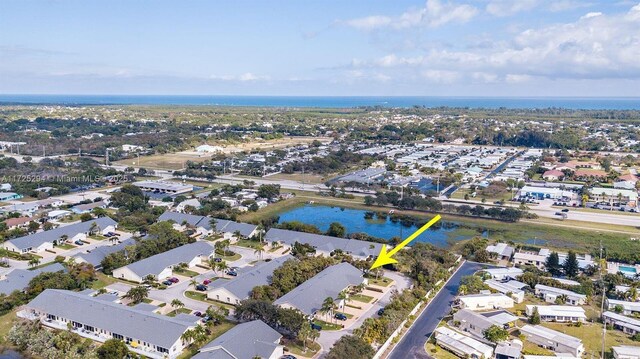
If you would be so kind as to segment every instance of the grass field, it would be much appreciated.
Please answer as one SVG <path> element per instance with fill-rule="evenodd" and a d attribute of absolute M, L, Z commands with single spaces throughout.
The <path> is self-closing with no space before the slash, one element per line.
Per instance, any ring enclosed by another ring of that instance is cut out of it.
<path fill-rule="evenodd" d="M 94 289 L 98 289 L 103 288 L 111 284 L 116 282 L 116 279 L 110 276 L 106 275 L 101 272 L 96 272 L 96 274 L 97 280 L 93 282 L 91 288 Z"/>
<path fill-rule="evenodd" d="M 374 299 L 373 297 L 361 294 L 350 295 L 349 299 L 365 303 L 369 303 Z"/>
<path fill-rule="evenodd" d="M 368 278 L 368 282 L 369 284 L 378 286 L 385 287 L 389 286 L 392 282 L 392 280 L 386 277 L 375 279 L 375 277 L 371 278 Z"/>
<path fill-rule="evenodd" d="M 191 310 L 186 308 L 180 308 L 167 313 L 167 316 L 172 317 L 174 317 L 179 314 L 190 314 L 191 312 Z"/>
<path fill-rule="evenodd" d="M 557 323 L 543 323 L 544 326 L 552 329 L 581 339 L 585 347 L 585 357 L 589 357 L 593 354 L 594 357 L 599 357 L 602 343 L 602 324 L 598 323 L 585 323 L 580 327 Z M 637 343 L 632 340 L 625 334 L 618 330 L 607 330 L 605 340 L 605 353 L 609 353 L 612 346 L 623 345 L 636 345 Z"/>
<path fill-rule="evenodd" d="M 229 309 L 233 309 L 234 307 L 233 306 L 226 303 L 219 302 L 211 300 L 208 299 L 206 293 L 199 292 L 193 291 L 186 291 L 184 294 L 186 297 L 192 299 L 197 300 L 214 305 L 214 306 L 223 307 Z"/>
<path fill-rule="evenodd" d="M 321 348 L 319 344 L 315 342 L 312 343 L 308 341 L 306 351 L 300 342 L 296 340 L 289 340 L 283 339 L 285 347 L 287 348 L 289 353 L 300 356 L 309 357 L 313 357 Z M 287 351 L 284 352 L 287 354 Z"/>
<path fill-rule="evenodd" d="M 191 154 L 177 153 L 173 153 L 167 154 L 145 156 L 141 156 L 138 163 L 138 158 L 134 158 L 130 159 L 117 161 L 113 163 L 113 165 L 142 167 L 152 169 L 156 169 L 177 170 L 182 169 L 187 161 L 197 162 L 201 162 L 209 158 L 209 156 L 200 156 Z"/>
<path fill-rule="evenodd" d="M 322 329 L 323 330 L 341 330 L 342 328 L 343 327 L 339 324 L 331 323 L 318 319 L 315 319 L 313 322 L 314 324 L 319 325 Z"/>
<path fill-rule="evenodd" d="M 181 275 L 186 276 L 191 278 L 196 276 L 200 274 L 198 272 L 192 271 L 188 269 L 182 268 L 177 268 L 173 269 L 174 273 Z"/>
<path fill-rule="evenodd" d="M 433 357 L 440 359 L 458 359 L 458 357 L 454 354 L 446 350 L 435 344 L 428 342 L 427 342 L 425 346 L 425 350 L 427 353 Z"/>
<path fill-rule="evenodd" d="M 266 179 L 275 180 L 289 180 L 301 182 L 311 184 L 321 184 L 334 177 L 333 175 L 329 175 L 325 176 L 314 174 L 308 174 L 294 173 L 290 174 L 281 173 L 265 177 Z"/>

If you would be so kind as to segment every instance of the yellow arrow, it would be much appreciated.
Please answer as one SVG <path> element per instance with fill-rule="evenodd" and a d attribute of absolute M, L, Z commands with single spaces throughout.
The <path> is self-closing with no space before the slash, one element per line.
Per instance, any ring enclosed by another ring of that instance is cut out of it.
<path fill-rule="evenodd" d="M 397 261 L 391 257 L 416 238 L 435 223 L 442 218 L 440 215 L 436 215 L 436 216 L 423 226 L 407 238 L 402 242 L 393 248 L 391 251 L 387 252 L 385 243 L 383 244 L 380 252 L 377 258 L 369 270 L 388 264 L 398 263 Z"/>

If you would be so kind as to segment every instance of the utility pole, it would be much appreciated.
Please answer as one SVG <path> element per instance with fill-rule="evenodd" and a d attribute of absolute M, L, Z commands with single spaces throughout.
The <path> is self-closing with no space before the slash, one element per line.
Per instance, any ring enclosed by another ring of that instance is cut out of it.
<path fill-rule="evenodd" d="M 42 146 L 43 152 L 43 157 L 46 157 L 45 145 Z"/>
<path fill-rule="evenodd" d="M 109 166 L 109 148 L 106 148 L 105 151 L 105 165 L 108 166 Z"/>
<path fill-rule="evenodd" d="M 604 284 L 602 280 L 602 273 L 603 269 L 604 268 L 600 268 L 599 273 L 600 271 L 600 283 L 602 286 L 601 312 L 601 318 L 602 318 L 604 311 L 604 306 L 605 296 L 606 296 Z M 600 359 L 604 359 L 605 348 L 606 330 L 606 325 L 603 321 L 602 345 L 601 350 L 601 354 Z M 602 267 L 603 265 L 603 253 L 602 240 L 600 240 L 600 266 Z"/>

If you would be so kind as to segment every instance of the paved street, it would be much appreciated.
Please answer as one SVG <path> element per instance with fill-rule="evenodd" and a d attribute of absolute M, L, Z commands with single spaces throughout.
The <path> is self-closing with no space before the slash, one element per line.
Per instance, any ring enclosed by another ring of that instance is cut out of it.
<path fill-rule="evenodd" d="M 471 262 L 465 262 L 459 269 L 450 279 L 422 313 L 416 320 L 413 325 L 403 338 L 397 345 L 388 357 L 388 359 L 425 358 L 431 358 L 424 350 L 424 345 L 443 317 L 448 314 L 452 303 L 456 297 L 461 278 L 472 274 L 487 265 Z"/>
<path fill-rule="evenodd" d="M 395 281 L 390 290 L 366 312 L 348 328 L 338 331 L 322 331 L 318 340 L 318 342 L 322 347 L 322 353 L 321 357 L 326 354 L 336 341 L 340 339 L 341 336 L 352 334 L 354 329 L 361 326 L 365 319 L 376 315 L 377 311 L 389 303 L 393 289 L 401 291 L 407 288 L 411 285 L 411 280 L 408 278 L 396 272 L 385 271 L 384 277 L 385 276 Z"/>

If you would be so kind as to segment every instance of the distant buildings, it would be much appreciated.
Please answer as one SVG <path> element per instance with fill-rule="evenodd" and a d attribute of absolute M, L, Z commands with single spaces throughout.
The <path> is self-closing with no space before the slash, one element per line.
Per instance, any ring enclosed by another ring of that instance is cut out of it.
<path fill-rule="evenodd" d="M 354 182 L 364 184 L 369 184 L 378 180 L 382 178 L 386 172 L 386 169 L 382 168 L 369 168 L 362 170 L 353 172 L 335 179 L 341 182 Z"/>
<path fill-rule="evenodd" d="M 189 343 L 181 339 L 182 334 L 186 331 L 195 327 L 195 323 L 198 318 L 194 316 L 177 316 L 173 318 L 128 306 L 107 301 L 81 293 L 63 290 L 47 289 L 24 307 L 18 316 L 32 320 L 38 320 L 45 326 L 59 330 L 69 330 L 83 337 L 100 342 L 104 342 L 109 339 L 115 339 L 122 340 L 131 351 L 153 359 L 167 358 L 172 359 L 178 357 Z"/>
<path fill-rule="evenodd" d="M 575 306 L 580 305 L 584 305 L 586 302 L 586 295 L 580 294 L 572 291 L 548 286 L 540 284 L 535 285 L 535 294 L 547 302 L 551 303 L 555 303 L 559 299 L 563 299 L 566 304 Z"/>
<path fill-rule="evenodd" d="M 74 242 L 78 240 L 85 240 L 92 230 L 98 233 L 104 233 L 116 231 L 117 226 L 117 222 L 108 217 L 101 217 L 92 220 L 59 227 L 48 231 L 44 231 L 9 240 L 2 243 L 2 247 L 7 250 L 20 253 L 34 252 L 36 253 L 52 249 L 54 245 L 60 244 L 66 240 Z"/>
<path fill-rule="evenodd" d="M 630 207 L 638 207 L 638 192 L 635 190 L 612 188 L 595 187 L 590 190 L 590 200 L 597 202 L 611 203 L 615 203 L 619 205 L 626 205 Z"/>
<path fill-rule="evenodd" d="M 482 271 L 490 275 L 492 279 L 501 281 L 507 279 L 515 279 L 524 273 L 522 269 L 514 267 L 500 267 L 496 268 L 487 268 Z"/>
<path fill-rule="evenodd" d="M 174 228 L 181 231 L 186 229 L 184 226 L 194 228 L 200 235 L 209 235 L 215 233 L 221 233 L 225 239 L 230 239 L 238 233 L 245 238 L 249 238 L 258 234 L 258 228 L 256 225 L 231 221 L 223 219 L 215 219 L 215 228 L 211 226 L 212 218 L 207 216 L 201 216 L 168 211 L 162 214 L 158 219 L 159 222 L 164 221 L 169 221 L 174 222 Z"/>
<path fill-rule="evenodd" d="M 12 192 L 0 192 L 0 201 L 5 201 L 14 200 L 22 198 L 22 196 L 16 193 Z"/>
<path fill-rule="evenodd" d="M 528 185 L 521 188 L 518 193 L 519 197 L 532 198 L 538 200 L 549 199 L 560 200 L 564 200 L 568 201 L 577 198 L 576 193 L 571 191 L 566 191 L 559 188 L 547 187 L 542 187 L 530 186 Z"/>
<path fill-rule="evenodd" d="M 167 181 L 153 181 L 149 180 L 147 181 L 142 181 L 132 183 L 143 191 L 146 192 L 160 193 L 170 195 L 174 195 L 186 193 L 193 191 L 193 185 Z"/>
<path fill-rule="evenodd" d="M 552 252 L 546 248 L 541 248 L 538 253 L 524 251 L 516 252 L 513 256 L 513 262 L 515 266 L 532 265 L 544 271 L 547 258 Z M 587 254 L 582 255 L 576 255 L 580 269 L 584 269 L 594 264 L 591 255 Z M 558 253 L 560 264 L 565 261 L 568 254 L 566 253 Z"/>
<path fill-rule="evenodd" d="M 538 325 L 526 325 L 519 329 L 521 334 L 525 336 L 527 340 L 535 344 L 558 353 L 568 353 L 576 357 L 580 357 L 584 351 L 584 347 L 580 339 L 573 337 L 551 329 Z"/>
<path fill-rule="evenodd" d="M 207 144 L 203 145 L 201 145 L 195 148 L 196 152 L 203 153 L 216 153 L 224 151 L 222 150 L 224 149 L 220 146 L 205 145 Z"/>
<path fill-rule="evenodd" d="M 494 290 L 506 295 L 510 295 L 513 300 L 517 303 L 520 303 L 524 301 L 525 291 L 522 289 L 528 286 L 527 284 L 514 280 L 504 281 L 500 281 L 491 279 L 486 281 L 485 280 L 485 284 Z"/>
<path fill-rule="evenodd" d="M 508 245 L 509 244 L 503 243 L 495 243 L 497 244 L 487 246 L 486 251 L 487 249 L 487 252 L 495 254 L 499 260 L 507 260 L 507 261 L 511 259 L 511 257 L 515 251 L 515 248 Z"/>

